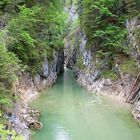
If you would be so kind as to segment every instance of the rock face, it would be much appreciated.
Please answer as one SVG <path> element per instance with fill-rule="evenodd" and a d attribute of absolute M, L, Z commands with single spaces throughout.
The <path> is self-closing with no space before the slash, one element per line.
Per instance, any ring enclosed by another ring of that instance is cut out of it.
<path fill-rule="evenodd" d="M 128 30 L 128 35 L 129 43 L 128 41 L 129 45 L 128 46 L 131 50 L 131 55 L 137 62 L 139 69 L 140 67 L 140 42 L 139 38 L 140 28 L 140 19 L 137 17 L 136 17 L 132 18 L 133 19 L 127 21 L 126 26 Z M 140 122 L 140 91 L 139 90 L 137 97 L 138 95 L 138 99 L 139 99 L 137 102 L 135 102 L 134 110 L 133 108 L 132 113 L 134 117 L 134 118 Z"/>
<path fill-rule="evenodd" d="M 108 66 L 109 57 L 107 56 L 102 60 L 98 57 L 96 51 L 97 53 L 96 46 L 91 49 L 87 49 L 86 46 L 87 39 L 85 35 L 81 32 L 79 27 L 77 26 L 74 31 L 69 31 L 71 32 L 65 39 L 65 52 L 66 66 L 69 68 L 73 69 L 78 82 L 83 86 L 89 90 L 89 91 L 94 93 L 101 94 L 109 96 L 121 97 L 123 100 L 127 100 L 127 96 L 128 98 L 130 94 L 130 92 L 138 74 L 140 66 L 140 43 L 138 39 L 138 33 L 140 33 L 140 20 L 136 17 L 132 19 L 128 21 L 127 20 L 126 26 L 129 32 L 128 37 L 128 42 L 126 43 L 126 47 L 127 47 L 131 50 L 130 52 L 130 56 L 135 59 L 137 63 L 136 65 L 137 73 L 135 76 L 130 73 L 123 71 L 122 64 L 124 58 L 124 61 L 127 57 L 119 55 L 115 57 L 113 63 L 114 61 L 113 68 L 110 70 L 114 73 L 112 77 L 114 76 L 116 78 L 112 78 L 104 77 L 102 75 L 104 71 L 104 70 L 108 69 L 109 65 Z M 139 111 L 140 105 L 139 101 L 140 97 L 140 94 L 137 94 L 133 101 L 134 101 L 134 109 L 132 113 L 137 120 L 140 120 L 139 118 L 140 114 L 140 109 Z"/>
<path fill-rule="evenodd" d="M 25 122 L 27 127 L 33 130 L 36 129 L 41 129 L 43 126 L 41 122 L 38 122 L 39 117 L 40 115 L 39 111 L 35 109 L 29 109 L 31 108 L 27 109 L 24 109 L 22 112 L 23 123 L 24 122 Z"/>
<path fill-rule="evenodd" d="M 19 134 L 23 135 L 25 140 L 29 140 L 29 133 L 30 135 L 29 129 L 35 130 L 33 129 L 39 129 L 43 127 L 42 123 L 38 121 L 40 115 L 39 111 L 35 109 L 31 109 L 28 105 L 29 102 L 34 99 L 38 97 L 40 94 L 39 92 L 45 88 L 49 87 L 50 86 L 56 82 L 58 75 L 62 73 L 64 70 L 64 52 L 62 51 L 58 51 L 60 52 L 54 52 L 54 59 L 50 61 L 46 58 L 42 67 L 42 71 L 39 73 L 34 77 L 32 77 L 29 73 L 25 73 L 20 75 L 18 80 L 15 86 L 14 91 L 19 98 L 15 104 L 14 110 L 13 110 L 10 119 L 9 117 L 10 122 L 13 126 L 13 130 L 14 128 Z"/>
<path fill-rule="evenodd" d="M 86 43 L 85 44 L 86 41 L 84 36 L 80 36 L 81 38 L 81 43 L 78 44 L 80 44 L 75 50 L 73 49 L 70 50 L 74 51 L 76 57 L 72 57 L 74 56 L 69 53 L 68 57 L 69 56 L 67 63 L 67 66 L 73 69 L 78 82 L 83 86 L 93 93 L 105 95 L 110 96 L 120 97 L 125 101 L 129 95 L 133 84 L 136 79 L 136 77 L 122 71 L 121 71 L 120 67 L 121 63 L 119 64 L 117 58 L 114 62 L 114 66 L 112 70 L 113 71 L 117 74 L 117 79 L 115 80 L 113 80 L 109 78 L 103 78 L 101 75 L 103 71 L 103 70 L 107 68 L 106 61 L 108 60 L 104 60 L 104 63 L 99 66 L 101 67 L 97 67 L 97 65 L 101 63 L 101 61 L 95 57 L 95 53 L 90 50 L 87 50 L 85 49 Z M 140 121 L 140 109 L 139 111 L 140 104 L 136 102 L 138 102 L 140 98 L 140 94 L 137 94 L 136 98 L 134 100 L 134 108 L 132 112 L 134 118 Z M 139 67 L 139 52 L 136 53 L 131 56 L 137 60 L 137 64 Z M 73 52 L 72 52 L 71 54 L 73 54 Z M 73 60 L 73 64 L 72 62 Z"/>
<path fill-rule="evenodd" d="M 48 61 L 47 57 L 44 61 L 43 67 L 41 72 L 34 77 L 33 82 L 35 86 L 38 90 L 41 90 L 48 86 L 53 85 L 51 84 L 55 83 L 56 80 L 58 75 L 62 73 L 64 70 L 64 52 L 62 51 L 58 51 L 60 52 L 55 52 L 54 55 L 54 60 L 52 62 L 48 62 Z"/>
<path fill-rule="evenodd" d="M 129 38 L 128 46 L 131 50 L 131 56 L 137 60 L 139 68 L 140 66 L 140 43 L 139 39 L 140 27 L 140 19 L 137 17 L 132 18 L 134 19 L 129 20 L 126 22 L 126 26 L 128 30 L 129 34 L 128 32 L 128 40 Z"/>
<path fill-rule="evenodd" d="M 81 33 L 79 33 L 79 37 L 77 38 L 80 38 L 79 46 L 75 47 L 75 49 L 68 47 L 71 49 L 67 50 L 66 51 L 66 56 L 68 57 L 66 63 L 67 61 L 67 67 L 74 69 L 75 76 L 77 77 L 77 81 L 83 86 L 85 87 L 90 91 L 95 92 L 93 93 L 98 93 L 106 95 L 119 95 L 123 97 L 127 96 L 129 93 L 129 91 L 131 83 L 132 82 L 136 79 L 135 78 L 128 74 L 124 73 L 123 74 L 118 66 L 117 62 L 117 60 L 115 65 L 114 63 L 114 70 L 118 73 L 120 77 L 115 81 L 111 79 L 107 78 L 102 78 L 101 75 L 102 71 L 106 68 L 107 68 L 106 61 L 108 60 L 104 60 L 102 64 L 98 67 L 96 66 L 99 65 L 101 62 L 99 58 L 98 60 L 95 56 L 95 52 L 93 52 L 90 50 L 85 49 L 86 45 L 86 40 L 85 36 Z M 75 56 L 73 55 L 73 51 L 75 52 Z"/>
<path fill-rule="evenodd" d="M 140 101 L 138 101 L 135 106 L 133 110 L 132 109 L 132 113 L 135 119 L 139 121 L 139 123 L 140 123 L 139 119 L 140 121 Z M 140 95 L 140 92 L 139 93 Z"/>

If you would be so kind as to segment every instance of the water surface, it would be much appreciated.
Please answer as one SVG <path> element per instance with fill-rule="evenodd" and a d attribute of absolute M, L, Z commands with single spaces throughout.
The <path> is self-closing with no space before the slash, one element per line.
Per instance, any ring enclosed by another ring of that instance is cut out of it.
<path fill-rule="evenodd" d="M 66 70 L 64 74 L 60 76 L 57 82 L 53 87 L 48 90 L 38 99 L 32 103 L 32 106 L 36 108 L 41 112 L 41 116 L 40 120 L 41 120 L 44 126 L 41 130 L 34 132 L 30 140 L 140 140 L 140 129 L 138 125 L 131 117 L 127 108 L 126 107 L 122 107 L 116 103 L 112 103 L 96 95 L 90 94 L 85 90 L 79 86 L 74 77 L 72 71 Z"/>

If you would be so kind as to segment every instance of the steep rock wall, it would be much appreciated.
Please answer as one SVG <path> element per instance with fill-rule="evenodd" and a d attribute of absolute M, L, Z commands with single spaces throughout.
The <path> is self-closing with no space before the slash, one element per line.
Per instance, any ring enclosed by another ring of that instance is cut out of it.
<path fill-rule="evenodd" d="M 19 134 L 23 135 L 25 140 L 28 140 L 29 138 L 30 133 L 29 128 L 32 129 L 36 129 L 42 127 L 42 124 L 39 122 L 38 121 L 40 114 L 37 110 L 33 109 L 31 109 L 28 105 L 29 102 L 35 99 L 40 95 L 40 91 L 52 85 L 56 82 L 58 75 L 62 73 L 64 70 L 64 51 L 54 52 L 54 58 L 51 62 L 46 58 L 42 67 L 42 71 L 34 77 L 32 77 L 29 73 L 25 73 L 20 75 L 14 89 L 14 93 L 15 92 L 18 99 L 15 103 L 15 105 L 14 109 L 11 113 L 9 117 L 9 121 L 13 129 Z"/>
<path fill-rule="evenodd" d="M 139 17 L 136 17 L 132 18 L 133 19 L 127 21 L 126 26 L 128 30 L 128 33 L 129 45 L 128 45 L 131 51 L 131 55 L 137 62 L 138 67 L 140 68 L 140 41 L 139 37 L 140 33 L 140 19 Z M 139 98 L 138 102 L 135 102 L 135 106 L 133 110 L 132 109 L 132 113 L 135 119 L 140 120 L 140 89 L 139 87 L 139 91 L 137 96 L 139 96 Z M 139 82 L 140 84 L 140 81 Z"/>
<path fill-rule="evenodd" d="M 127 28 L 129 33 L 128 36 L 128 40 L 127 44 L 126 44 L 130 51 L 129 55 L 120 54 L 116 55 L 113 59 L 113 66 L 110 72 L 106 71 L 108 69 L 109 65 L 109 56 L 107 56 L 103 59 L 98 56 L 96 50 L 86 48 L 86 44 L 87 40 L 85 35 L 82 32 L 78 26 L 77 27 L 74 31 L 67 36 L 65 40 L 66 44 L 65 54 L 66 60 L 66 66 L 69 68 L 73 69 L 78 82 L 83 86 L 89 90 L 91 92 L 104 95 L 111 96 L 115 96 L 115 98 L 120 98 L 124 100 L 125 101 L 129 100 L 132 89 L 140 70 L 139 68 L 140 64 L 140 58 L 139 60 L 140 54 L 139 50 L 140 48 L 138 39 L 139 27 L 139 20 L 135 18 L 127 22 Z M 135 119 L 140 120 L 140 105 L 139 107 L 140 92 L 138 92 L 139 84 L 136 85 L 138 86 L 133 89 L 137 91 L 137 94 L 131 100 L 130 98 L 130 102 L 134 104 L 134 109 L 132 113 Z M 130 58 L 135 59 L 135 61 L 131 60 L 132 59 Z"/>
<path fill-rule="evenodd" d="M 136 59 L 137 62 L 139 67 L 140 67 L 140 41 L 139 37 L 140 31 L 140 18 L 136 17 L 132 18 L 134 19 L 128 20 L 127 19 L 126 26 L 128 30 L 128 36 L 129 42 L 128 40 L 128 45 L 131 51 L 131 56 Z"/>

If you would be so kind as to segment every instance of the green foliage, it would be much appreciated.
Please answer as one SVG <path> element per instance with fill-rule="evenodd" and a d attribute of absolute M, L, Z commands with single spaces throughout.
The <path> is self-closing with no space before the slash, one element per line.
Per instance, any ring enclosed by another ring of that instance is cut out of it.
<path fill-rule="evenodd" d="M 12 99 L 11 88 L 12 86 L 14 81 L 16 81 L 16 74 L 19 68 L 18 62 L 19 62 L 17 58 L 15 57 L 14 53 L 8 52 L 7 51 L 5 47 L 3 46 L 5 45 L 0 44 L 0 106 L 3 107 L 1 106 L 6 106 L 10 104 L 13 98 Z"/>
<path fill-rule="evenodd" d="M 6 9 L 6 5 L 7 7 L 12 6 L 13 2 L 14 1 L 8 0 L 1 0 L 0 3 L 0 10 L 4 9 L 5 7 Z"/>
<path fill-rule="evenodd" d="M 128 73 L 134 76 L 137 76 L 139 72 L 139 69 L 137 65 L 136 64 L 135 60 L 130 58 L 124 58 L 126 59 L 120 61 L 123 62 L 119 65 L 121 66 L 119 66 L 121 71 L 125 73 Z"/>
<path fill-rule="evenodd" d="M 30 35 L 27 31 L 22 31 L 20 35 L 21 36 L 21 40 L 26 43 L 30 46 L 35 47 L 35 42 L 36 42 Z"/>
<path fill-rule="evenodd" d="M 83 70 L 85 67 L 84 63 L 83 65 L 83 60 L 80 58 L 78 58 L 76 62 L 76 66 L 81 70 Z"/>
<path fill-rule="evenodd" d="M 139 14 L 140 4 L 140 0 L 124 0 L 124 4 L 125 8 L 126 9 L 128 14 L 127 13 L 128 17 L 127 15 L 128 18 L 133 18 L 133 17 L 138 15 Z"/>
<path fill-rule="evenodd" d="M 118 52 L 123 51 L 124 47 L 122 44 L 126 33 L 124 25 L 125 18 L 126 14 L 124 10 L 125 9 L 118 10 L 118 8 L 122 6 L 122 1 L 120 0 L 119 1 L 113 0 L 94 0 L 96 1 L 88 0 L 83 0 L 81 3 L 82 12 L 80 14 L 80 19 L 82 28 L 86 35 L 88 39 L 88 45 L 90 48 L 94 46 L 97 50 L 102 50 L 105 52 L 110 52 L 108 51 L 114 52 Z"/>
<path fill-rule="evenodd" d="M 106 78 L 112 79 L 113 81 L 117 79 L 118 77 L 118 75 L 109 69 L 105 69 L 107 70 L 103 70 L 102 74 L 101 72 L 101 77 Z"/>
<path fill-rule="evenodd" d="M 16 76 L 18 71 L 23 69 L 29 72 L 33 75 L 37 74 L 42 69 L 42 65 L 44 60 L 47 56 L 49 60 L 52 60 L 55 51 L 59 51 L 59 50 L 63 49 L 63 39 L 65 26 L 65 22 L 66 16 L 63 11 L 63 5 L 62 1 L 56 0 L 35 1 L 27 0 L 0 0 L 0 13 L 4 18 L 8 16 L 8 21 L 6 18 L 6 22 L 4 22 L 3 28 L 6 27 L 0 33 L 0 41 L 1 39 L 0 46 L 0 110 L 4 110 L 8 105 L 8 107 L 12 105 L 13 100 L 15 100 L 15 97 L 11 91 L 13 85 L 16 80 Z"/>
<path fill-rule="evenodd" d="M 138 15 L 140 6 L 140 1 L 138 0 L 79 0 L 79 5 L 80 25 L 82 30 L 86 36 L 87 38 L 87 48 L 94 52 L 95 52 L 96 57 L 99 61 L 99 63 L 95 65 L 98 68 L 102 66 L 104 64 L 108 67 L 106 68 L 108 69 L 103 71 L 102 75 L 107 78 L 111 77 L 114 79 L 116 78 L 116 74 L 111 71 L 113 66 L 114 60 L 114 56 L 117 54 L 129 54 L 130 50 L 126 47 L 125 42 L 127 39 L 127 31 L 125 25 L 126 19 L 131 18 L 131 16 L 133 16 Z M 123 63 L 121 66 L 122 71 L 128 72 L 129 73 L 135 75 L 136 71 L 137 71 L 134 65 L 131 60 L 131 63 Z M 139 38 L 139 30 L 137 30 L 136 35 L 135 35 L 138 42 Z"/>
<path fill-rule="evenodd" d="M 10 134 L 11 136 L 11 140 L 23 140 L 23 137 L 21 136 L 17 136 L 16 132 L 13 130 L 6 130 L 2 129 L 5 127 L 1 124 L 0 125 L 0 139 L 5 140 L 7 139 Z"/>
<path fill-rule="evenodd" d="M 54 51 L 59 51 L 57 50 L 63 49 L 63 38 L 65 26 L 65 23 L 66 15 L 62 12 L 60 3 L 56 2 L 49 2 L 49 5 L 47 5 L 47 8 L 43 6 L 39 5 L 36 5 L 28 9 L 25 5 L 20 7 L 20 11 L 18 15 L 10 21 L 7 27 L 9 34 L 9 38 L 7 42 L 8 50 L 14 52 L 17 56 L 27 68 L 26 70 L 34 75 L 35 74 L 41 70 L 43 61 L 47 55 L 48 59 L 52 59 Z"/>
<path fill-rule="evenodd" d="M 17 11 L 19 11 L 18 5 L 22 4 L 20 5 L 22 5 L 25 0 L 1 0 L 0 3 L 0 13 L 9 13 L 11 16 L 16 14 Z"/>

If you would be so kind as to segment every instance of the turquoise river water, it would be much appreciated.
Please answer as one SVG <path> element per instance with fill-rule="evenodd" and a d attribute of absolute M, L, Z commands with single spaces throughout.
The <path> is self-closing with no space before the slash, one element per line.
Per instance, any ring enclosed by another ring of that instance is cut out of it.
<path fill-rule="evenodd" d="M 60 76 L 57 82 L 54 86 L 47 90 L 42 94 L 40 98 L 33 102 L 31 106 L 37 108 L 41 113 L 40 119 L 43 124 L 43 128 L 41 130 L 35 131 L 31 137 L 31 140 L 140 140 L 140 128 L 136 122 L 132 118 L 129 112 L 129 108 L 124 105 L 120 105 L 119 103 L 112 101 L 103 97 L 88 93 L 86 90 L 79 86 L 79 84 L 77 83 L 71 70 L 66 69 L 63 75 Z"/>

